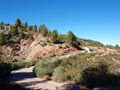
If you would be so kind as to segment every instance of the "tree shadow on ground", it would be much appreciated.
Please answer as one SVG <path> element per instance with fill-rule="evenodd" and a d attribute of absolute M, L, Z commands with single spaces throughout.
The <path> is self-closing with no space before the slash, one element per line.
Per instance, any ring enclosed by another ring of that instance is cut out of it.
<path fill-rule="evenodd" d="M 32 72 L 18 72 L 16 73 L 12 73 L 10 76 L 10 80 L 12 81 L 16 81 L 23 80 L 27 78 L 27 79 L 30 78 L 34 78 L 35 77 Z"/>
<path fill-rule="evenodd" d="M 34 78 L 35 78 L 35 77 L 32 72 L 16 72 L 18 73 L 14 73 L 10 75 L 10 81 L 13 83 L 9 85 L 11 86 L 9 87 L 13 88 L 14 89 L 13 90 L 15 89 L 14 88 L 18 88 L 15 90 L 25 90 L 21 88 L 24 87 L 26 88 L 27 87 L 31 87 L 29 86 L 35 85 L 40 83 L 44 83 L 48 81 L 49 80 L 42 80 L 34 81 L 24 82 L 19 85 L 18 86 L 15 82 L 14 84 L 15 81 L 20 81 L 25 79 Z M 29 89 L 24 89 L 27 90 L 32 90 L 28 88 Z M 8 89 L 6 90 L 10 90 L 12 89 Z M 41 90 L 40 88 L 39 90 Z M 23 87 L 21 87 L 21 86 L 22 86 Z"/>
<path fill-rule="evenodd" d="M 81 89 L 79 85 L 71 84 L 65 84 L 59 87 L 56 87 L 56 90 L 83 90 L 85 89 Z"/>
<path fill-rule="evenodd" d="M 22 83 L 21 82 L 21 86 L 26 87 L 27 87 L 41 83 L 44 83 L 48 81 L 49 80 L 40 80 L 38 81 L 34 81 Z"/>

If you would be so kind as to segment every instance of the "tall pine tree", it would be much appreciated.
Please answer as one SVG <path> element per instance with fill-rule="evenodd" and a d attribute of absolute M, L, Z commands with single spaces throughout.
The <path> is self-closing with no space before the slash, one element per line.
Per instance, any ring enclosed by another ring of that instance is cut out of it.
<path fill-rule="evenodd" d="M 78 41 L 76 36 L 74 35 L 72 31 L 69 31 L 67 35 L 67 43 L 71 45 L 78 45 Z"/>
<path fill-rule="evenodd" d="M 57 43 L 58 41 L 58 31 L 56 29 L 52 31 L 51 34 L 51 39 L 52 43 Z"/>
<path fill-rule="evenodd" d="M 39 31 L 43 36 L 47 36 L 48 32 L 48 30 L 45 25 L 40 25 L 39 30 Z"/>

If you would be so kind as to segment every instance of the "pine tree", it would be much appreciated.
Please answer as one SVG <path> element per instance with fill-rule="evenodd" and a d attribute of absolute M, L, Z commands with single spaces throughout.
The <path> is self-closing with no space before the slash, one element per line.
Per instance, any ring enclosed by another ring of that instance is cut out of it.
<path fill-rule="evenodd" d="M 67 43 L 71 45 L 78 45 L 78 41 L 76 36 L 74 35 L 72 31 L 69 31 L 67 35 Z"/>
<path fill-rule="evenodd" d="M 12 26 L 10 31 L 12 34 L 13 35 L 17 35 L 18 33 L 18 29 L 16 25 L 14 26 Z"/>
<path fill-rule="evenodd" d="M 120 48 L 118 44 L 116 44 L 115 48 L 116 46 L 116 48 Z"/>
<path fill-rule="evenodd" d="M 21 27 L 21 23 L 20 19 L 16 19 L 15 24 L 17 27 Z"/>
<path fill-rule="evenodd" d="M 58 31 L 56 29 L 52 31 L 51 34 L 51 39 L 52 43 L 58 43 Z"/>
<path fill-rule="evenodd" d="M 34 32 L 37 32 L 37 25 L 34 25 L 33 30 L 34 28 Z"/>
<path fill-rule="evenodd" d="M 43 36 L 47 36 L 48 32 L 48 30 L 45 25 L 40 25 L 39 30 L 39 31 Z"/>
<path fill-rule="evenodd" d="M 33 25 L 29 26 L 29 30 L 32 31 L 33 30 L 33 26 L 31 26 Z"/>
<path fill-rule="evenodd" d="M 26 21 L 24 24 L 24 28 L 27 28 L 28 27 L 28 23 Z"/>
<path fill-rule="evenodd" d="M 22 30 L 21 32 L 20 30 L 19 35 L 19 39 L 24 39 L 25 37 L 25 35 Z"/>
<path fill-rule="evenodd" d="M 6 43 L 4 42 L 6 42 L 4 33 L 0 32 L 0 43 L 1 45 Z"/>
<path fill-rule="evenodd" d="M 48 34 L 48 36 L 51 36 L 51 31 L 49 29 Z"/>

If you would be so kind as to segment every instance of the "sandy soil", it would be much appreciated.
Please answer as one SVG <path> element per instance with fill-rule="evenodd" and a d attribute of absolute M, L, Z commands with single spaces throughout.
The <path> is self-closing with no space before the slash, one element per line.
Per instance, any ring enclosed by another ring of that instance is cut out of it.
<path fill-rule="evenodd" d="M 33 76 L 32 71 L 33 67 L 29 67 L 31 68 L 24 68 L 19 70 L 13 71 L 12 72 L 10 78 L 10 80 L 26 88 L 28 88 L 34 90 L 56 90 L 56 88 L 61 86 L 65 84 L 66 83 L 57 83 L 52 81 L 48 81 L 43 79 L 41 79 L 34 77 L 34 74 Z"/>

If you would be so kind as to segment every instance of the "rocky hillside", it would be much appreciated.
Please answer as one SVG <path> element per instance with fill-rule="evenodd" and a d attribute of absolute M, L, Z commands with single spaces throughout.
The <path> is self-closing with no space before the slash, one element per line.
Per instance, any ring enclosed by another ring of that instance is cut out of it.
<path fill-rule="evenodd" d="M 77 49 L 75 47 L 69 46 L 65 43 L 60 44 L 56 44 L 50 43 L 49 39 L 51 38 L 47 37 L 43 37 L 42 35 L 38 34 L 34 34 L 33 37 L 32 41 L 31 39 L 23 40 L 21 40 L 20 45 L 20 50 L 19 55 L 20 53 L 20 58 L 23 60 L 37 60 L 39 58 L 47 58 L 51 57 L 58 56 L 71 53 L 75 51 L 77 51 Z"/>
<path fill-rule="evenodd" d="M 113 49 L 108 48 L 101 43 L 96 41 L 83 39 L 80 39 L 75 36 L 72 31 L 69 31 L 67 35 L 65 35 L 59 34 L 57 30 L 56 29 L 51 31 L 47 29 L 48 28 L 44 25 L 40 25 L 39 29 L 38 27 L 37 29 L 37 25 L 31 26 L 28 25 L 27 22 L 23 23 L 19 20 L 21 19 L 16 19 L 15 24 L 13 25 L 0 23 L 0 63 L 5 62 L 19 60 L 26 60 L 24 61 L 36 60 L 40 58 L 47 58 L 57 56 L 66 55 L 81 50 L 81 52 L 85 52 L 92 53 L 90 52 L 97 53 L 102 53 L 100 52 L 107 53 L 111 53 L 109 52 L 115 53 L 119 53 L 120 51 L 119 51 L 120 49 L 118 45 L 117 49 L 115 48 L 111 48 Z"/>
<path fill-rule="evenodd" d="M 28 38 L 29 39 L 22 39 L 21 38 L 20 43 L 15 45 L 15 48 L 11 47 L 6 45 L 0 46 L 0 60 L 6 60 L 4 61 L 15 60 L 28 60 L 26 61 L 32 60 L 36 60 L 40 58 L 47 58 L 57 56 L 66 55 L 72 53 L 76 51 L 77 53 L 78 49 L 77 48 L 69 45 L 65 43 L 58 44 L 54 44 L 50 42 L 50 38 L 48 37 L 43 37 L 41 34 L 37 33 L 35 34 L 34 34 L 32 39 Z M 80 48 L 84 49 L 80 51 L 82 52 L 86 52 L 85 51 L 89 53 L 92 52 L 96 52 L 96 53 L 98 52 L 111 53 L 109 52 L 114 53 L 119 53 L 120 51 L 115 49 L 105 48 L 107 47 L 100 47 L 84 46 Z M 87 50 L 88 48 L 88 52 Z"/>
<path fill-rule="evenodd" d="M 47 58 L 57 56 L 65 55 L 73 52 L 79 50 L 77 49 L 81 49 L 80 48 L 77 43 L 78 43 L 77 38 L 70 30 L 69 34 L 70 36 L 67 40 L 67 35 L 59 35 L 57 30 L 53 30 L 52 32 L 47 29 L 45 25 L 40 25 L 39 29 L 38 30 L 36 25 L 32 26 L 27 25 L 27 23 L 21 24 L 21 21 L 18 19 L 17 19 L 14 25 L 0 23 L 0 63 L 1 63 L 18 60 L 23 60 L 27 61 L 32 60 L 36 60 L 40 58 Z"/>

